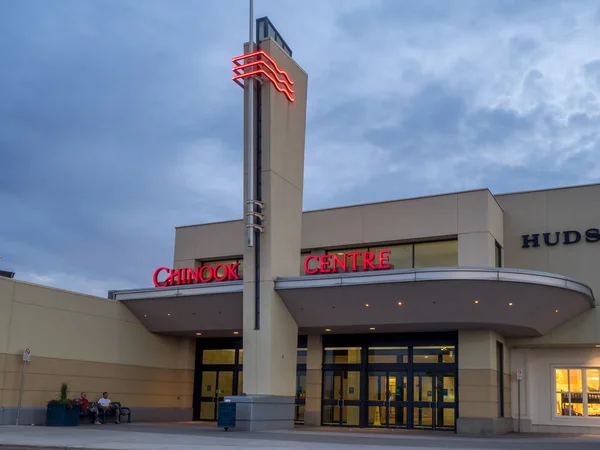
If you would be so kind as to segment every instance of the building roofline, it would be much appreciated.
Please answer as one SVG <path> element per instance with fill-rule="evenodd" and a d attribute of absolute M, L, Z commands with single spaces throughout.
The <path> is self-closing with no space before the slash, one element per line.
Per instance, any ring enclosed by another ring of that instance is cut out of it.
<path fill-rule="evenodd" d="M 369 202 L 350 205 L 346 205 L 303 211 L 304 214 L 353 208 L 357 208 L 361 207 L 406 201 L 419 200 L 429 198 L 464 194 L 483 191 L 488 191 L 502 210 L 502 206 L 498 202 L 496 197 L 530 193 L 539 192 L 581 188 L 596 186 L 600 186 L 600 183 L 591 183 L 589 184 L 563 186 L 541 189 L 537 189 L 522 191 L 518 191 L 495 194 L 488 188 L 480 188 L 468 190 L 452 192 L 401 198 L 376 202 Z M 176 226 L 175 229 L 221 224 L 233 222 L 240 222 L 244 219 L 240 218 L 238 219 L 227 220 L 221 221 L 200 223 L 180 226 Z"/>
<path fill-rule="evenodd" d="M 523 191 L 515 191 L 497 194 L 494 195 L 498 197 L 501 196 L 505 196 L 531 193 L 552 191 L 570 189 L 574 189 L 590 187 L 600 186 L 600 183 L 589 183 L 587 184 L 562 186 L 549 188 L 538 189 L 534 189 Z"/>

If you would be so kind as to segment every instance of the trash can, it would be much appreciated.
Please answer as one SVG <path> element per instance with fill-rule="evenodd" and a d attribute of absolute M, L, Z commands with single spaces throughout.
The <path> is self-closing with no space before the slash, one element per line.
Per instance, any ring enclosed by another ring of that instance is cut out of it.
<path fill-rule="evenodd" d="M 222 427 L 227 431 L 231 428 L 235 428 L 236 422 L 236 403 L 228 401 L 219 402 L 218 409 L 218 414 L 217 423 L 218 427 Z"/>

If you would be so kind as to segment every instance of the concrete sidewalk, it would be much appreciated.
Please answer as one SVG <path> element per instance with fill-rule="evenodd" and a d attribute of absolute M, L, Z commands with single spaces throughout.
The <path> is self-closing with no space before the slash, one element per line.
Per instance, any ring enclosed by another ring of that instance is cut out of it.
<path fill-rule="evenodd" d="M 249 433 L 232 431 L 227 432 L 211 427 L 194 424 L 108 424 L 100 426 L 86 425 L 70 428 L 57 428 L 38 426 L 0 426 L 0 450 L 19 449 L 41 449 L 164 450 L 219 449 L 240 450 L 255 449 L 274 450 L 295 449 L 318 450 L 324 449 L 381 450 L 393 449 L 418 450 L 424 449 L 519 450 L 600 450 L 600 437 L 515 435 L 490 438 L 466 438 L 447 433 L 377 432 L 370 430 L 335 431 L 311 430 L 299 430 L 284 432 Z"/>

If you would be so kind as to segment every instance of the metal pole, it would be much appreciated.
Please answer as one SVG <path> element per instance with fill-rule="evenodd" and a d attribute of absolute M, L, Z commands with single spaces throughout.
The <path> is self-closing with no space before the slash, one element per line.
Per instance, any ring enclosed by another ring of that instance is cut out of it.
<path fill-rule="evenodd" d="M 520 379 L 516 380 L 518 381 L 518 433 L 522 432 L 521 431 L 521 381 Z"/>
<path fill-rule="evenodd" d="M 19 425 L 19 420 L 20 412 L 22 404 L 22 398 L 24 387 L 25 378 L 26 372 L 27 361 L 25 360 L 24 359 L 23 366 L 22 377 L 19 395 L 18 406 L 16 418 L 16 425 Z"/>
<path fill-rule="evenodd" d="M 248 247 L 254 247 L 254 218 L 253 213 L 255 209 L 253 201 L 255 200 L 254 189 L 254 81 L 252 77 L 248 77 L 246 81 L 248 88 L 247 123 L 248 124 L 247 133 L 247 159 L 248 163 L 247 168 L 247 192 L 247 237 Z M 249 0 L 249 53 L 254 52 L 254 4 L 253 0 Z"/>

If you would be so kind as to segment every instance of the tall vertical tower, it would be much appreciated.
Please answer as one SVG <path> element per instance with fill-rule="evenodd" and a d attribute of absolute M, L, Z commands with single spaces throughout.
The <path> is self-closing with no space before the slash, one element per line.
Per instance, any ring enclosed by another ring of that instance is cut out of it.
<path fill-rule="evenodd" d="M 282 300 L 274 289 L 276 277 L 299 276 L 300 267 L 307 87 L 308 75 L 292 58 L 291 50 L 268 19 L 264 17 L 256 21 L 256 45 L 246 42 L 243 55 L 233 59 L 234 80 L 244 88 L 245 106 L 244 127 L 246 136 L 244 173 L 245 199 L 244 212 L 247 218 L 248 242 L 244 255 L 243 328 L 244 359 L 243 364 L 243 389 L 246 396 L 238 397 L 238 428 L 252 430 L 293 428 L 298 327 Z"/>

